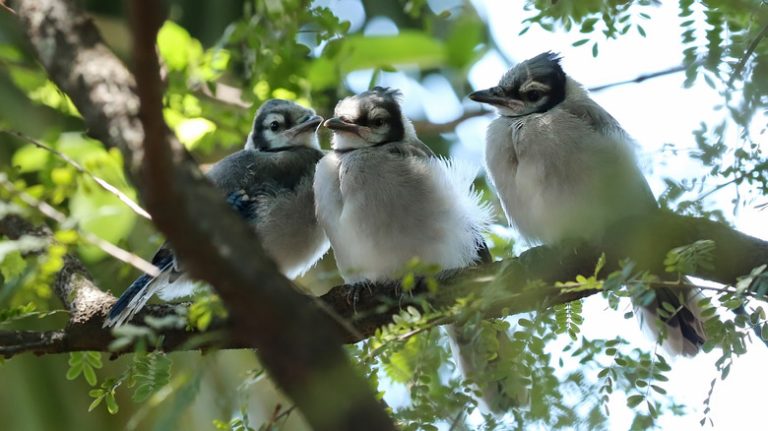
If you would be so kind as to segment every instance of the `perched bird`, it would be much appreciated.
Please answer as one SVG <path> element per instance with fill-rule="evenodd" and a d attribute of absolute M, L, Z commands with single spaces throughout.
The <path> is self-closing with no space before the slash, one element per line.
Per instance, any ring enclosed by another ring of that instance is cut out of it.
<path fill-rule="evenodd" d="M 228 202 L 256 231 L 267 254 L 273 258 L 282 273 L 292 279 L 310 268 L 329 248 L 327 237 L 316 221 L 312 186 L 316 163 L 324 156 L 319 147 L 316 132 L 323 119 L 312 110 L 286 100 L 272 99 L 264 103 L 257 112 L 244 149 L 232 154 L 218 162 L 207 172 L 207 176 L 226 197 Z M 131 319 L 155 293 L 165 301 L 193 293 L 195 283 L 184 271 L 182 266 L 167 242 L 156 253 L 151 262 L 162 272 L 156 277 L 145 274 L 134 281 L 113 306 L 104 326 L 119 325 Z"/>
<path fill-rule="evenodd" d="M 318 221 L 327 233 L 342 277 L 349 283 L 396 280 L 401 277 L 407 264 L 415 257 L 425 264 L 435 264 L 444 269 L 461 268 L 492 259 L 481 234 L 488 224 L 490 212 L 470 186 L 477 172 L 438 157 L 417 137 L 413 126 L 401 111 L 399 90 L 376 87 L 372 90 L 340 100 L 335 109 L 335 117 L 325 121 L 324 126 L 333 131 L 332 150 L 318 164 L 314 185 Z M 465 350 L 458 355 L 460 365 L 467 365 L 464 359 L 473 356 Z M 461 350 L 467 343 L 465 339 L 454 344 Z M 459 339 L 456 328 L 449 328 L 449 334 Z"/>
<path fill-rule="evenodd" d="M 318 221 L 328 235 L 342 277 L 348 282 L 392 280 L 414 256 L 427 264 L 437 264 L 443 269 L 458 268 L 471 265 L 489 256 L 481 233 L 488 220 L 488 211 L 471 188 L 474 172 L 435 156 L 431 149 L 418 139 L 412 124 L 402 113 L 399 101 L 400 91 L 375 86 L 373 90 L 343 99 L 335 107 L 335 117 L 325 121 L 324 126 L 333 131 L 332 150 L 319 162 L 314 183 Z"/>
<path fill-rule="evenodd" d="M 632 140 L 613 117 L 589 97 L 585 89 L 562 71 L 559 56 L 551 52 L 546 52 L 519 64 L 504 74 L 497 86 L 469 94 L 470 99 L 494 106 L 499 115 L 488 127 L 486 143 L 486 169 L 495 187 L 508 220 L 525 238 L 549 244 L 571 239 L 578 240 L 599 241 L 607 228 L 626 218 L 658 211 L 657 203 L 635 160 Z M 640 318 L 642 323 L 657 333 L 655 313 L 662 300 L 681 310 L 665 321 L 668 328 L 665 346 L 672 352 L 693 356 L 705 340 L 702 325 L 693 311 L 693 304 L 680 304 L 676 292 L 660 289 L 656 291 L 657 303 L 643 308 Z"/>

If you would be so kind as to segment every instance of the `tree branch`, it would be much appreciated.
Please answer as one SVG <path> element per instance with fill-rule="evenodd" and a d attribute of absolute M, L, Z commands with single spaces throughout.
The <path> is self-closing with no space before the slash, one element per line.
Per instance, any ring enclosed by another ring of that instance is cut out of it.
<path fill-rule="evenodd" d="M 768 34 L 768 24 L 766 24 L 750 43 L 745 51 L 745 52 L 735 67 L 731 76 L 728 83 L 730 87 L 736 79 L 740 79 L 743 71 L 746 66 L 748 60 L 754 52 L 759 44 Z"/>
<path fill-rule="evenodd" d="M 645 82 L 643 81 L 684 71 L 688 68 L 684 65 L 679 65 L 663 70 L 640 75 L 632 79 L 605 84 L 589 88 L 589 92 L 599 92 L 614 87 L 628 84 Z"/>
<path fill-rule="evenodd" d="M 599 292 L 594 290 L 565 292 L 554 286 L 554 282 L 573 280 L 578 275 L 591 274 L 601 253 L 606 253 L 605 274 L 618 269 L 620 260 L 628 256 L 640 269 L 663 274 L 663 261 L 668 250 L 703 239 L 712 239 L 716 244 L 713 269 L 701 268 L 691 275 L 733 285 L 741 275 L 748 274 L 752 268 L 768 262 L 768 242 L 744 234 L 710 220 L 660 213 L 654 216 L 631 220 L 617 228 L 602 247 L 587 246 L 533 247 L 516 258 L 456 271 L 447 271 L 439 275 L 440 287 L 433 293 L 420 280 L 412 291 L 405 295 L 397 282 L 373 284 L 370 289 L 347 285 L 337 286 L 320 298 L 339 315 L 349 320 L 357 331 L 355 336 L 340 325 L 335 329 L 349 344 L 374 335 L 377 329 L 391 322 L 393 316 L 406 306 L 411 305 L 421 308 L 428 304 L 431 309 L 442 309 L 453 306 L 457 299 L 473 294 L 494 294 L 494 301 L 483 311 L 486 317 L 499 317 L 531 311 L 556 304 L 566 303 Z M 101 328 L 103 314 L 93 313 L 91 319 L 71 325 L 64 331 L 33 333 L 0 332 L 0 354 L 10 356 L 21 352 L 56 353 L 83 350 L 107 351 L 113 338 L 109 331 Z M 162 347 L 165 351 L 205 348 L 259 348 L 255 340 L 243 340 L 232 336 L 232 325 L 218 320 L 210 329 L 215 335 L 169 330 L 161 332 L 165 340 Z M 171 306 L 150 306 L 132 321 L 141 323 L 147 315 L 161 317 L 174 311 Z M 349 289 L 359 289 L 359 300 L 355 305 L 349 302 Z M 108 310 L 113 298 L 102 303 L 102 311 Z M 657 287 L 671 288 L 669 283 L 660 283 Z M 440 323 L 453 323 L 451 317 Z"/>
<path fill-rule="evenodd" d="M 139 191 L 154 222 L 188 266 L 192 275 L 213 284 L 230 312 L 232 341 L 239 344 L 258 347 L 262 362 L 274 380 L 294 401 L 315 430 L 393 430 L 394 425 L 374 397 L 365 379 L 356 373 L 345 353 L 333 322 L 284 278 L 264 253 L 255 234 L 225 203 L 218 192 L 208 183 L 164 123 L 161 110 L 162 91 L 155 49 L 155 34 L 162 20 L 157 3 L 147 0 L 135 1 L 131 10 L 134 34 L 134 57 L 137 81 L 104 44 L 91 20 L 70 0 L 18 0 L 14 5 L 41 62 L 54 82 L 71 97 L 93 136 L 108 145 L 119 147 L 124 154 L 128 171 L 140 186 Z"/>
<path fill-rule="evenodd" d="M 438 135 L 438 134 L 454 132 L 457 126 L 463 122 L 469 119 L 486 115 L 488 115 L 494 111 L 482 109 L 480 109 L 469 111 L 465 111 L 461 116 L 454 120 L 443 123 L 434 123 L 427 121 L 414 121 L 413 124 L 418 136 L 427 135 Z"/>
<path fill-rule="evenodd" d="M 70 315 L 69 321 L 71 325 L 75 325 L 102 318 L 101 309 L 112 305 L 115 300 L 113 296 L 98 289 L 93 283 L 91 276 L 79 260 L 70 254 L 64 256 L 63 266 L 59 271 L 54 282 L 53 290 L 56 295 Z M 48 241 L 52 241 L 52 232 L 46 227 L 35 227 L 20 216 L 15 214 L 10 214 L 0 217 L 0 234 L 14 240 L 26 235 L 43 238 Z"/>

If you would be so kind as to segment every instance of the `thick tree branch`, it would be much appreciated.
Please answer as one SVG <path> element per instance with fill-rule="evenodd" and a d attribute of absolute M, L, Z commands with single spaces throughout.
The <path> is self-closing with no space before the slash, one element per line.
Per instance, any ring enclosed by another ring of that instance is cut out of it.
<path fill-rule="evenodd" d="M 447 271 L 440 276 L 440 286 L 436 292 L 430 292 L 420 282 L 409 294 L 403 294 L 398 283 L 381 283 L 364 288 L 344 285 L 336 287 L 321 298 L 333 311 L 350 320 L 359 334 L 354 336 L 339 324 L 337 331 L 348 343 L 373 335 L 378 328 L 391 322 L 394 315 L 407 305 L 423 306 L 427 304 L 434 309 L 450 307 L 460 298 L 473 294 L 492 292 L 496 298 L 484 312 L 487 317 L 496 317 L 535 310 L 545 306 L 567 302 L 597 293 L 593 290 L 565 293 L 553 286 L 554 282 L 572 280 L 578 275 L 591 274 L 601 253 L 605 251 L 607 263 L 602 275 L 618 268 L 618 262 L 625 257 L 632 259 L 641 269 L 663 274 L 663 260 L 668 250 L 703 239 L 716 241 L 713 269 L 701 268 L 691 275 L 733 285 L 741 275 L 749 273 L 752 268 L 768 262 L 768 242 L 741 233 L 721 224 L 703 219 L 660 213 L 655 216 L 629 221 L 614 231 L 602 247 L 577 246 L 549 247 L 543 246 L 531 248 L 517 258 L 457 271 Z M 0 332 L 0 354 L 9 356 L 22 352 L 55 353 L 82 350 L 107 351 L 113 335 L 101 327 L 102 317 L 97 312 L 90 320 L 71 325 L 66 330 L 40 333 Z M 255 340 L 242 340 L 231 336 L 231 327 L 225 322 L 216 322 L 211 330 L 217 334 L 201 338 L 199 333 L 174 330 L 164 331 L 165 341 L 162 348 L 166 350 L 209 348 L 259 348 Z M 133 321 L 141 322 L 146 315 L 163 316 L 173 310 L 167 306 L 152 306 Z M 360 299 L 355 305 L 349 302 L 349 290 L 353 288 L 360 289 Z M 103 311 L 111 305 L 111 298 L 102 304 Z"/>
<path fill-rule="evenodd" d="M 155 35 L 162 19 L 155 1 L 137 1 L 133 3 L 134 47 L 137 81 L 103 43 L 92 21 L 70 0 L 18 0 L 14 5 L 40 60 L 54 82 L 69 95 L 82 114 L 91 134 L 106 144 L 119 147 L 124 153 L 129 174 L 139 183 L 142 198 L 155 223 L 173 245 L 176 252 L 188 264 L 191 274 L 214 285 L 230 312 L 232 328 L 229 332 L 234 343 L 258 347 L 261 359 L 275 381 L 294 401 L 315 430 L 394 429 L 393 424 L 374 397 L 365 380 L 355 372 L 344 352 L 333 322 L 316 307 L 310 299 L 298 293 L 265 255 L 254 232 L 226 205 L 220 195 L 210 186 L 164 123 L 161 110 L 162 93 L 155 49 Z M 333 397 L 327 394 L 333 385 Z"/>
<path fill-rule="evenodd" d="M 64 257 L 63 267 L 59 271 L 54 282 L 53 291 L 62 303 L 64 307 L 70 314 L 70 324 L 78 324 L 101 318 L 100 310 L 104 307 L 109 307 L 116 300 L 113 296 L 100 290 L 93 284 L 91 276 L 82 264 L 73 256 L 69 254 Z M 0 234 L 14 240 L 26 235 L 43 238 L 48 241 L 52 241 L 52 232 L 46 227 L 36 227 L 17 214 L 9 214 L 0 218 Z"/>

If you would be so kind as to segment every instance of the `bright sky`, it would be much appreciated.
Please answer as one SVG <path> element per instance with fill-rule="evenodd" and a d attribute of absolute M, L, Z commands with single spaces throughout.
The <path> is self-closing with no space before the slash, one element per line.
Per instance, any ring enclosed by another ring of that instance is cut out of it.
<path fill-rule="evenodd" d="M 535 27 L 522 36 L 518 36 L 525 13 L 520 2 L 497 0 L 472 0 L 473 4 L 487 22 L 503 53 L 490 52 L 470 70 L 469 81 L 476 90 L 494 85 L 510 65 L 505 58 L 518 62 L 547 50 L 559 52 L 564 56 L 563 67 L 569 75 L 587 87 L 631 79 L 643 74 L 666 69 L 680 64 L 682 49 L 677 2 L 663 2 L 662 6 L 648 9 L 653 19 L 643 24 L 648 36 L 644 38 L 634 31 L 616 41 L 600 41 L 600 53 L 596 59 L 591 56 L 591 43 L 574 48 L 570 44 L 582 38 L 582 34 L 551 33 Z M 668 176 L 679 180 L 702 172 L 702 168 L 688 158 L 685 149 L 695 148 L 692 132 L 702 121 L 711 124 L 719 122 L 724 114 L 714 108 L 722 99 L 700 79 L 691 89 L 683 89 L 684 74 L 678 73 L 635 84 L 622 85 L 593 94 L 593 98 L 615 117 L 638 142 L 638 157 L 647 178 L 657 196 L 664 190 L 663 177 Z M 727 379 L 716 384 L 711 404 L 714 429 L 728 430 L 768 423 L 768 415 L 763 398 L 751 394 L 766 383 L 764 368 L 768 361 L 768 348 L 759 343 L 752 346 L 748 354 L 736 360 Z M 708 355 L 702 354 L 693 359 L 676 359 L 665 388 L 680 402 L 688 406 L 690 414 L 683 417 L 665 417 L 660 423 L 663 430 L 697 430 L 711 380 L 719 375 L 713 364 L 719 356 L 716 351 Z M 463 95 L 461 100 L 455 95 L 446 79 L 439 75 L 431 75 L 420 83 L 400 73 L 384 73 L 379 84 L 401 88 L 404 94 L 406 114 L 413 118 L 442 122 L 453 120 L 462 113 L 461 107 L 474 104 Z M 587 338 L 611 338 L 618 334 L 647 349 L 653 349 L 653 344 L 640 330 L 636 321 L 609 310 L 601 298 L 594 297 L 585 301 L 583 333 Z M 453 156 L 481 164 L 486 128 L 493 115 L 464 121 L 455 132 L 461 144 L 454 146 Z M 768 223 L 764 223 L 767 214 L 752 207 L 741 208 L 735 217 L 732 213 L 733 188 L 727 188 L 713 196 L 715 204 L 733 217 L 734 224 L 745 233 L 768 239 Z M 329 5 L 340 15 L 353 21 L 353 28 L 362 25 L 365 13 L 355 0 L 315 2 Z M 625 407 L 625 400 L 614 397 L 611 406 L 612 429 L 628 429 L 631 417 Z M 366 25 L 365 34 L 393 34 L 398 28 L 387 18 L 377 17 Z M 365 91 L 370 80 L 371 70 L 350 74 L 347 83 L 353 91 Z M 462 0 L 428 1 L 435 12 L 461 5 Z M 665 143 L 672 143 L 680 151 L 677 156 L 661 150 Z M 737 143 L 736 130 L 729 130 L 727 141 Z M 768 152 L 768 140 L 760 143 Z"/>

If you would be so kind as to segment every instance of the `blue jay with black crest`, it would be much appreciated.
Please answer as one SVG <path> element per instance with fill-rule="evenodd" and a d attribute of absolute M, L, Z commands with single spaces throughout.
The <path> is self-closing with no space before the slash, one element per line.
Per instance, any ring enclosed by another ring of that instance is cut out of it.
<path fill-rule="evenodd" d="M 280 271 L 289 278 L 295 278 L 310 268 L 329 249 L 329 243 L 315 216 L 312 184 L 316 165 L 323 155 L 319 148 L 316 131 L 324 119 L 311 110 L 288 100 L 272 99 L 264 103 L 256 113 L 252 129 L 245 143 L 245 148 L 219 161 L 207 172 L 207 176 L 226 197 L 229 204 L 255 229 L 266 252 L 277 264 Z M 192 294 L 196 283 L 186 274 L 180 261 L 175 257 L 170 245 L 166 243 L 156 253 L 151 262 L 162 272 L 156 277 L 145 274 L 134 281 L 113 306 L 104 325 L 117 326 L 131 319 L 155 293 L 164 301 Z"/>
<path fill-rule="evenodd" d="M 340 273 L 347 283 L 394 280 L 400 279 L 407 264 L 413 259 L 445 269 L 461 268 L 492 260 L 482 235 L 490 220 L 489 210 L 471 186 L 477 171 L 438 157 L 417 136 L 412 124 L 403 113 L 400 104 L 401 92 L 393 89 L 376 87 L 371 90 L 340 100 L 335 109 L 334 117 L 325 121 L 324 126 L 333 131 L 332 150 L 318 164 L 314 184 L 318 220 L 328 235 Z M 465 374 L 477 371 L 479 355 L 472 351 L 471 340 L 463 337 L 463 327 L 449 326 L 448 331 L 457 362 Z M 497 399 L 501 388 L 494 382 L 481 389 L 485 397 Z M 500 334 L 501 342 L 508 341 L 505 334 Z"/>
<path fill-rule="evenodd" d="M 585 89 L 564 72 L 557 54 L 545 52 L 515 66 L 503 75 L 497 86 L 469 94 L 470 99 L 493 106 L 499 115 L 488 127 L 486 142 L 486 167 L 508 220 L 527 239 L 550 244 L 570 239 L 600 240 L 607 228 L 628 217 L 651 213 L 658 210 L 656 201 L 636 162 L 633 152 L 633 141 L 613 117 L 589 97 Z M 673 353 L 694 356 L 705 340 L 703 328 L 690 298 L 693 292 L 687 292 L 686 303 L 681 304 L 675 291 L 656 289 L 656 303 L 643 308 L 639 316 L 643 325 L 658 333 L 656 311 L 663 301 L 669 303 L 680 311 L 663 321 L 668 327 L 664 346 Z"/>

